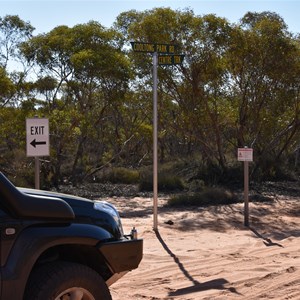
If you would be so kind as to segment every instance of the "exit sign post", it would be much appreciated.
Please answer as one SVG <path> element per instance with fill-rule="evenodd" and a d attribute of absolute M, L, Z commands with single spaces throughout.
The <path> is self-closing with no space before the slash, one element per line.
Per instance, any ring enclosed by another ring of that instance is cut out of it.
<path fill-rule="evenodd" d="M 26 134 L 27 156 L 33 157 L 42 156 L 49 156 L 49 120 L 45 118 L 29 118 L 27 119 L 26 120 Z"/>

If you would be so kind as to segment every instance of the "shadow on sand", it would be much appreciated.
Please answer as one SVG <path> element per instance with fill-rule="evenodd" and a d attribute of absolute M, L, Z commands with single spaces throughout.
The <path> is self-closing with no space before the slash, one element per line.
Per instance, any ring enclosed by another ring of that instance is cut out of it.
<path fill-rule="evenodd" d="M 283 248 L 284 248 L 281 244 L 273 242 L 271 239 L 266 237 L 261 234 L 255 229 L 253 227 L 249 227 L 249 231 L 250 230 L 259 238 L 263 240 L 263 242 L 267 247 L 272 246 L 277 246 Z"/>
<path fill-rule="evenodd" d="M 170 249 L 163 239 L 158 230 L 156 230 L 155 233 L 158 240 L 164 249 L 173 259 L 176 264 L 185 277 L 190 281 L 191 281 L 192 285 L 184 288 L 178 289 L 174 291 L 169 292 L 169 296 L 178 296 L 196 292 L 201 291 L 209 290 L 212 289 L 223 290 L 227 290 L 233 293 L 238 294 L 239 294 L 236 290 L 235 288 L 231 287 L 228 288 L 224 285 L 229 283 L 228 282 L 227 280 L 223 278 L 214 279 L 206 282 L 201 283 L 193 278 L 193 277 L 188 271 L 183 264 L 179 259 Z"/>

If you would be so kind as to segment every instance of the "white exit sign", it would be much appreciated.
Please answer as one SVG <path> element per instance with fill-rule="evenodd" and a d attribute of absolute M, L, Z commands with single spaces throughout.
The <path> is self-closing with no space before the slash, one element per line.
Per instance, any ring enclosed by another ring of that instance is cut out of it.
<path fill-rule="evenodd" d="M 29 118 L 27 119 L 26 120 L 26 144 L 27 156 L 49 156 L 49 120 L 45 118 Z"/>

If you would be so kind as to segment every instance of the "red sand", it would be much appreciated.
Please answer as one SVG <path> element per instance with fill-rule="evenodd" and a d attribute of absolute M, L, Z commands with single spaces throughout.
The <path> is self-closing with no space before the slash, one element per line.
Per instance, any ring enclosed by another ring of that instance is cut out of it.
<path fill-rule="evenodd" d="M 158 232 L 153 232 L 152 199 L 148 198 L 139 198 L 129 199 L 116 198 L 107 200 L 115 204 L 121 213 L 125 232 L 129 232 L 133 225 L 138 229 L 139 237 L 144 238 L 144 257 L 138 269 L 134 270 L 111 286 L 112 300 L 159 299 L 205 300 L 220 299 L 300 299 L 300 201 L 296 199 L 278 199 L 272 203 L 250 203 L 250 224 L 249 228 L 244 227 L 243 204 L 238 204 L 189 210 L 177 210 L 163 208 L 164 199 L 159 199 Z M 174 225 L 166 224 L 170 219 Z"/>

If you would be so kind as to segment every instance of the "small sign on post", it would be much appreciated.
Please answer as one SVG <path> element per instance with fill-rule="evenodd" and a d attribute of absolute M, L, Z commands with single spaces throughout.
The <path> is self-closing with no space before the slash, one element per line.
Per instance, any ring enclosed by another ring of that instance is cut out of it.
<path fill-rule="evenodd" d="M 26 138 L 27 152 L 27 156 L 35 157 L 36 156 L 49 156 L 49 123 L 48 119 L 44 118 L 29 118 L 27 119 L 26 120 Z"/>
<path fill-rule="evenodd" d="M 39 160 L 38 156 L 49 156 L 49 120 L 45 118 L 26 118 L 26 144 L 27 156 L 31 157 L 35 157 L 35 188 L 38 189 L 40 188 L 40 179 L 39 175 L 40 171 Z"/>
<path fill-rule="evenodd" d="M 249 162 L 253 161 L 253 149 L 251 148 L 246 147 L 242 148 L 238 148 L 238 161 L 244 161 L 244 224 L 247 228 L 249 225 L 249 196 L 248 198 L 249 192 Z"/>
<path fill-rule="evenodd" d="M 238 161 L 253 161 L 253 149 L 251 148 L 244 147 L 246 148 L 238 148 Z"/>

